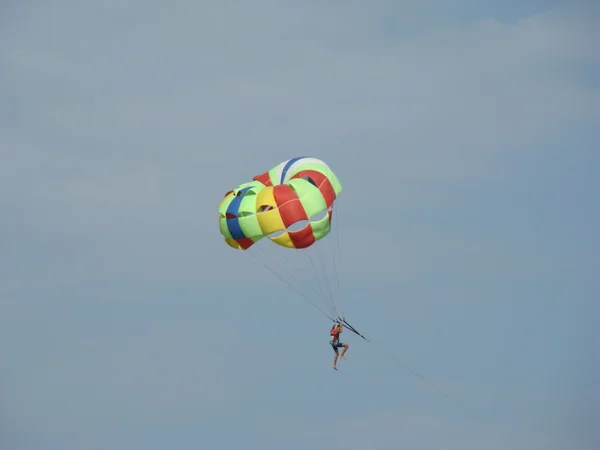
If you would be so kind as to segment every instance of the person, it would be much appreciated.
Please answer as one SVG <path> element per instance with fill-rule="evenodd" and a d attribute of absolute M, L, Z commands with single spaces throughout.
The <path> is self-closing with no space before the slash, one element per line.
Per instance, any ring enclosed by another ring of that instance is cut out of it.
<path fill-rule="evenodd" d="M 349 347 L 349 345 L 341 342 L 339 338 L 343 330 L 342 323 L 334 324 L 330 330 L 330 340 L 329 342 L 333 349 L 335 353 L 333 364 L 333 369 L 337 371 L 337 365 L 338 357 L 344 359 L 345 359 L 345 354 Z M 338 348 L 344 348 L 340 356 Z"/>

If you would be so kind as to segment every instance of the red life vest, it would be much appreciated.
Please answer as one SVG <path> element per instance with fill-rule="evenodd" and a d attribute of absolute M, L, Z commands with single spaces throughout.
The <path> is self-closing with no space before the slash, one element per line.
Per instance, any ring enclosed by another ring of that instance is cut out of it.
<path fill-rule="evenodd" d="M 334 326 L 330 331 L 330 335 L 332 336 L 332 340 L 334 341 L 338 341 L 339 340 L 339 336 L 340 332 L 338 331 L 337 327 Z"/>

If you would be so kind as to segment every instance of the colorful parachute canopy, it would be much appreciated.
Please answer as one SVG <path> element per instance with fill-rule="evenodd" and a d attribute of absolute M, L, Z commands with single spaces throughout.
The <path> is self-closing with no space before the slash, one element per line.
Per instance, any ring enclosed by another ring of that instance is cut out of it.
<path fill-rule="evenodd" d="M 229 245 L 236 249 L 245 250 L 266 236 L 280 246 L 299 249 L 308 247 L 328 234 L 331 228 L 333 205 L 342 188 L 337 177 L 327 164 L 318 159 L 307 157 L 296 157 L 281 163 L 267 172 L 254 177 L 253 181 L 245 183 L 226 193 L 219 206 L 219 224 L 221 233 Z"/>

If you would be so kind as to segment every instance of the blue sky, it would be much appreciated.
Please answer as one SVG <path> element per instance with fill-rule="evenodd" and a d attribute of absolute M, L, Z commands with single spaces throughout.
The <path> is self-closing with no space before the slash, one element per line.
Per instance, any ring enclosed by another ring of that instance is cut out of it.
<path fill-rule="evenodd" d="M 30 1 L 3 5 L 0 32 L 0 208 L 0 444 L 5 450 L 144 450 L 198 448 L 214 450 L 331 449 L 479 449 L 590 450 L 600 446 L 593 417 L 599 417 L 598 360 L 599 275 L 598 148 L 600 124 L 598 7 L 591 2 L 406 1 L 202 2 L 80 2 L 59 0 L 49 3 Z M 298 154 L 318 157 L 332 165 L 345 187 L 339 199 L 340 274 L 346 317 L 373 341 L 372 346 L 345 334 L 351 348 L 338 373 L 332 372 L 327 320 L 262 266 L 222 243 L 217 226 L 217 206 L 226 190 Z M 448 399 L 403 367 L 405 363 L 450 395 Z"/>

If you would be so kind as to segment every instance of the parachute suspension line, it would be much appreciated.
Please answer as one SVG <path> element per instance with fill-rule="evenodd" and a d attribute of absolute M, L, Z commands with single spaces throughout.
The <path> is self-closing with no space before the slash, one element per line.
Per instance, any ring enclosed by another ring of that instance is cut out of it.
<path fill-rule="evenodd" d="M 466 405 L 458 399 L 449 395 L 448 393 L 444 391 L 431 381 L 426 378 L 422 375 L 409 366 L 399 358 L 395 356 L 384 350 L 380 350 L 382 354 L 393 360 L 401 365 L 408 371 L 421 380 L 429 385 L 445 397 L 450 401 L 454 402 L 455 405 L 460 406 L 466 409 Z M 503 437 L 512 442 L 519 447 L 523 449 L 526 447 L 516 442 L 514 438 L 509 434 L 505 432 L 501 432 L 497 429 L 494 430 L 503 436 Z M 493 430 L 494 428 L 490 422 L 485 419 L 486 418 L 481 417 L 480 419 Z M 374 345 L 371 343 L 372 347 Z"/>
<path fill-rule="evenodd" d="M 253 254 L 251 250 L 257 247 L 266 259 L 269 257 L 262 245 L 265 242 L 259 242 L 245 252 L 249 254 L 256 260 L 258 261 L 266 268 L 281 279 L 285 281 L 286 284 L 291 285 L 293 289 L 304 297 L 309 297 L 306 293 L 301 290 L 299 286 L 307 286 L 307 285 L 313 289 L 313 296 L 317 298 L 320 296 L 313 285 L 306 283 L 302 283 L 296 276 L 293 269 L 286 270 L 286 267 L 292 267 L 294 266 L 288 256 L 285 252 L 281 252 L 284 260 L 286 260 L 287 264 L 277 264 L 281 272 L 281 273 L 274 270 L 270 265 L 263 261 L 261 261 Z M 289 280 L 290 278 L 297 282 L 295 286 Z M 275 252 L 280 249 L 273 248 L 274 253 Z"/>
<path fill-rule="evenodd" d="M 269 264 L 265 261 L 270 257 L 262 246 L 263 242 L 257 242 L 253 247 L 246 250 L 246 252 L 252 256 L 261 263 L 272 272 L 277 274 L 282 277 L 293 279 L 298 284 L 294 287 L 298 290 L 301 283 L 296 277 L 293 270 L 289 269 L 290 265 L 285 265 L 274 261 L 273 265 L 280 270 L 276 270 Z M 253 253 L 254 250 L 257 250 L 265 260 L 261 260 L 259 260 L 258 256 Z M 292 282 L 288 280 L 290 283 Z"/>
<path fill-rule="evenodd" d="M 329 268 L 327 267 L 326 258 L 323 258 L 323 265 L 324 267 L 323 272 L 326 280 L 329 296 L 335 312 L 336 317 L 337 316 L 339 315 L 335 304 L 335 297 L 332 290 L 331 286 L 332 282 L 331 284 L 328 274 L 328 272 Z M 325 251 L 325 248 L 323 248 L 323 251 Z"/>
<path fill-rule="evenodd" d="M 328 305 L 330 311 L 333 316 L 337 316 L 337 312 L 333 300 L 331 296 L 327 296 L 327 294 L 321 285 L 320 277 L 319 276 L 319 272 L 311 255 L 305 247 L 303 250 L 308 257 L 310 261 L 313 270 L 313 274 L 320 291 L 322 297 Z M 326 279 L 326 273 L 325 276 Z"/>
<path fill-rule="evenodd" d="M 329 300 L 326 293 L 321 284 L 321 281 L 319 275 L 319 271 L 315 264 L 315 262 L 305 247 L 304 249 L 302 249 L 303 252 L 309 260 L 311 264 L 312 272 L 314 278 L 319 289 L 320 294 L 323 300 L 327 303 L 333 316 L 335 315 L 334 306 Z"/>
<path fill-rule="evenodd" d="M 257 259 L 252 253 L 247 253 L 259 263 L 260 263 L 268 270 L 276 276 L 289 287 L 297 293 L 322 314 L 328 318 L 332 321 L 335 322 L 335 321 L 331 316 L 326 313 L 313 302 L 309 298 L 290 283 L 290 282 L 274 271 L 264 263 Z"/>
<path fill-rule="evenodd" d="M 401 360 L 393 355 L 386 351 L 382 351 L 383 354 L 402 365 L 404 368 L 423 381 L 428 384 L 441 394 L 446 397 L 451 398 L 448 393 L 447 393 L 441 389 L 431 381 L 427 379 L 419 373 L 417 372 Z"/>
<path fill-rule="evenodd" d="M 281 261 L 276 261 L 280 257 L 275 258 L 273 263 L 280 271 L 280 275 L 288 277 L 292 279 L 297 283 L 296 287 L 303 286 L 303 283 L 298 279 L 296 275 L 297 271 L 297 266 L 293 260 L 289 256 L 289 255 L 283 252 L 280 252 L 278 248 L 274 247 L 270 249 L 273 254 L 281 255 L 279 256 L 286 262 L 282 264 Z M 268 242 L 263 241 L 255 244 L 261 251 L 265 258 L 270 258 L 269 254 L 268 254 L 263 245 L 268 245 Z M 265 263 L 268 267 L 272 268 L 271 265 Z"/>
<path fill-rule="evenodd" d="M 338 318 L 344 327 L 348 329 L 356 334 L 362 338 L 366 341 L 370 343 L 370 341 L 364 336 L 360 333 L 351 325 L 343 318 L 340 319 L 339 316 Z"/>
<path fill-rule="evenodd" d="M 331 256 L 327 251 L 327 244 L 321 241 L 313 245 L 317 265 L 320 266 L 318 272 L 322 274 L 324 280 L 325 286 L 327 290 L 325 294 L 328 298 L 332 306 L 333 312 L 334 310 L 334 315 L 338 315 L 336 308 L 335 301 L 331 288 L 331 284 L 329 279 L 328 270 L 329 270 L 328 266 L 327 261 Z M 310 257 L 310 252 L 307 248 L 305 250 Z M 329 236 L 324 239 L 328 240 Z"/>
<path fill-rule="evenodd" d="M 309 270 L 313 273 L 305 275 L 312 276 L 315 282 L 314 283 L 300 282 L 301 285 L 310 287 L 314 295 L 313 298 L 315 301 L 319 300 L 322 305 L 327 308 L 329 314 L 332 316 L 336 316 L 335 306 L 328 298 L 319 275 L 319 271 L 307 249 L 303 249 L 303 252 L 298 249 L 294 252 L 300 259 L 304 260 L 301 265 L 305 268 L 309 266 L 305 263 L 305 259 L 308 258 L 311 264 L 311 268 Z M 287 254 L 284 254 L 286 257 L 291 255 Z"/>
<path fill-rule="evenodd" d="M 341 287 L 340 280 L 337 267 L 337 259 L 340 258 L 340 241 L 339 224 L 339 220 L 336 220 L 334 225 L 336 238 L 336 248 L 333 252 L 333 263 L 336 280 L 338 297 L 339 301 L 341 316 L 344 317 L 344 299 L 341 291 Z M 332 220 L 333 218 L 334 211 L 332 208 Z M 340 208 L 337 204 L 335 209 Z M 330 242 L 330 243 L 333 248 L 333 242 Z M 336 219 L 337 217 L 337 211 L 336 214 Z"/>

